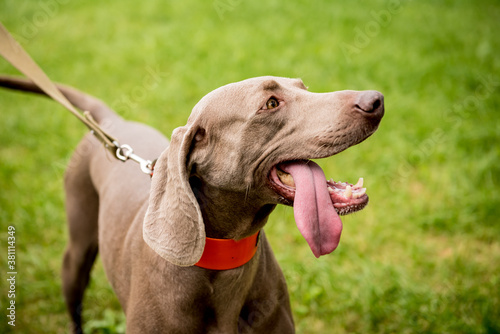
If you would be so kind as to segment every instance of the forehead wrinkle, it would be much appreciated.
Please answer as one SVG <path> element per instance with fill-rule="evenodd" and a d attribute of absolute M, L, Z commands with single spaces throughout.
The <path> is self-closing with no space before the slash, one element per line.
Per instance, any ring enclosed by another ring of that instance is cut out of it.
<path fill-rule="evenodd" d="M 280 87 L 280 85 L 274 80 L 269 80 L 264 82 L 262 87 L 264 91 L 274 91 L 279 89 Z"/>
<path fill-rule="evenodd" d="M 294 79 L 293 84 L 295 86 L 301 89 L 308 90 L 308 89 L 307 85 L 306 87 L 302 80 L 298 79 Z"/>

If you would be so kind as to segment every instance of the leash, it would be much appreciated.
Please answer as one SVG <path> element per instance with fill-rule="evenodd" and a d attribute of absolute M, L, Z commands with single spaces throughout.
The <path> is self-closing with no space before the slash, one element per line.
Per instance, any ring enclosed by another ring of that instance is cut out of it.
<path fill-rule="evenodd" d="M 121 145 L 117 139 L 103 130 L 88 111 L 84 111 L 83 114 L 78 111 L 49 78 L 8 31 L 0 21 L 0 54 L 11 64 L 27 77 L 33 81 L 38 87 L 50 97 L 64 107 L 79 119 L 116 159 L 124 162 L 130 160 L 139 163 L 142 171 L 147 174 L 152 175 L 154 164 L 152 161 L 144 159 L 136 155 L 131 147 L 125 144 Z"/>

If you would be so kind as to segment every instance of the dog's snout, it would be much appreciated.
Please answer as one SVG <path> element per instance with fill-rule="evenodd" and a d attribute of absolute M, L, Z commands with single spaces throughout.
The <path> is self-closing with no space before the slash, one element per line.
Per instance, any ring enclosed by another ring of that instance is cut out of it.
<path fill-rule="evenodd" d="M 355 106 L 357 110 L 368 115 L 379 118 L 383 117 L 384 109 L 384 96 L 380 92 L 371 90 L 369 91 L 364 91 L 359 94 L 355 101 Z"/>

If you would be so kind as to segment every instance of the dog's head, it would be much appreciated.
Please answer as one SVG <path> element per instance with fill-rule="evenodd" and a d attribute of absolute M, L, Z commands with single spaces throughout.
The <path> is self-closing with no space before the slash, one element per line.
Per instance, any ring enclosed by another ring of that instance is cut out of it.
<path fill-rule="evenodd" d="M 233 194 L 233 198 L 243 198 L 238 205 L 251 208 L 280 204 L 293 205 L 296 224 L 316 256 L 330 253 L 337 247 L 342 227 L 339 215 L 361 210 L 369 201 L 361 182 L 356 185 L 327 181 L 320 167 L 310 160 L 332 156 L 364 140 L 376 130 L 384 112 L 383 95 L 374 91 L 343 91 L 328 93 L 313 93 L 308 91 L 301 80 L 272 77 L 259 77 L 223 86 L 206 95 L 194 108 L 186 126 L 176 129 L 172 135 L 170 147 L 162 154 L 155 168 L 149 206 L 144 225 L 144 239 L 161 256 L 177 265 L 191 265 L 197 262 L 203 252 L 205 236 L 205 225 L 197 196 L 192 191 L 193 179 L 206 188 Z M 264 218 L 242 230 L 244 234 L 254 233 Z"/>

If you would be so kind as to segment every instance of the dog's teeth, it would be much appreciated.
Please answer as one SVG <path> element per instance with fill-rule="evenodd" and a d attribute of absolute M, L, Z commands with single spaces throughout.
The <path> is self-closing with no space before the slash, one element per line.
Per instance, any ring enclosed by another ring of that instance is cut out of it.
<path fill-rule="evenodd" d="M 283 184 L 289 186 L 293 188 L 295 188 L 295 184 L 292 176 L 289 174 L 279 170 L 277 170 L 277 174 L 279 178 Z"/>
<path fill-rule="evenodd" d="M 333 188 L 329 186 L 327 188 L 330 193 L 342 194 L 343 192 L 342 190 L 337 188 Z"/>
<path fill-rule="evenodd" d="M 352 189 L 350 185 L 347 185 L 345 189 L 344 196 L 348 199 L 352 198 Z"/>
<path fill-rule="evenodd" d="M 358 190 L 353 193 L 353 198 L 356 199 L 362 197 L 366 192 L 366 188 L 362 188 Z"/>
<path fill-rule="evenodd" d="M 363 187 L 363 182 L 364 182 L 363 178 L 359 178 L 358 182 L 351 188 L 355 189 L 359 189 Z"/>

